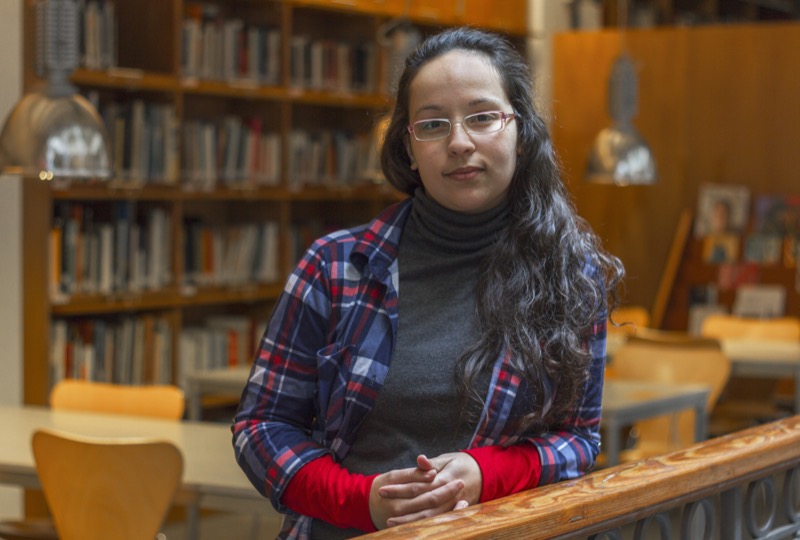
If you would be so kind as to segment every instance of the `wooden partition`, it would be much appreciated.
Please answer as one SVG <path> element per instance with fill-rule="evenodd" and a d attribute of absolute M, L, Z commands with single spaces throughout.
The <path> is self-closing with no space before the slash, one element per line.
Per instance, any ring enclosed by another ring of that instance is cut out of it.
<path fill-rule="evenodd" d="M 747 185 L 753 194 L 800 194 L 800 181 L 797 174 L 800 139 L 800 57 L 796 52 L 800 46 L 800 23 L 764 23 L 745 25 L 663 28 L 648 30 L 573 32 L 556 35 L 554 43 L 552 134 L 579 211 L 600 234 L 609 250 L 621 257 L 627 268 L 627 301 L 652 308 L 676 228 L 684 209 L 695 210 L 699 185 L 704 182 Z M 607 103 L 608 80 L 613 61 L 623 48 L 634 60 L 639 78 L 639 111 L 634 123 L 653 149 L 661 181 L 655 186 L 622 187 L 585 184 L 583 175 L 593 139 L 600 129 L 610 125 Z"/>
<path fill-rule="evenodd" d="M 758 538 L 791 538 L 800 528 L 800 416 L 703 442 L 688 449 L 663 456 L 597 471 L 577 480 L 542 487 L 502 499 L 368 535 L 364 538 L 387 540 L 404 538 L 450 540 L 483 539 L 551 539 L 680 538 L 718 538 L 729 540 Z"/>

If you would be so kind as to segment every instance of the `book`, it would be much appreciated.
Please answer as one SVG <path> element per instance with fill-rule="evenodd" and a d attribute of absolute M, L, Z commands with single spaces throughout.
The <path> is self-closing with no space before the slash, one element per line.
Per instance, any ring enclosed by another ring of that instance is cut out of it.
<path fill-rule="evenodd" d="M 739 286 L 736 291 L 736 295 L 732 310 L 735 315 L 743 317 L 766 318 L 781 317 L 785 314 L 786 292 L 784 287 L 780 285 L 751 284 Z"/>

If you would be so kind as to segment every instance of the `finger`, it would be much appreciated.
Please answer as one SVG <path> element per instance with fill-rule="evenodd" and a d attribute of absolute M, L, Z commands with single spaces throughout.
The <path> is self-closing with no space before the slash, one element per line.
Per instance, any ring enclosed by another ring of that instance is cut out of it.
<path fill-rule="evenodd" d="M 413 514 L 431 509 L 435 509 L 443 505 L 447 505 L 447 510 L 451 510 L 457 501 L 457 496 L 464 486 L 463 480 L 457 479 L 449 482 L 439 487 L 424 493 L 414 498 L 397 504 L 397 511 L 394 515 L 400 515 Z"/>
<path fill-rule="evenodd" d="M 429 482 L 435 478 L 436 474 L 436 470 L 421 470 L 415 467 L 414 468 L 400 469 L 390 471 L 381 476 L 381 482 L 384 486 L 396 484 L 405 484 L 413 482 Z"/>
<path fill-rule="evenodd" d="M 436 468 L 433 462 L 428 458 L 422 454 L 417 457 L 417 464 L 418 468 L 424 471 L 435 470 Z"/>
<path fill-rule="evenodd" d="M 389 518 L 386 523 L 387 527 L 391 527 L 411 522 L 441 514 L 457 509 L 466 508 L 468 505 L 467 501 L 459 500 L 454 506 L 451 500 L 437 507 L 426 509 L 421 511 Z"/>
<path fill-rule="evenodd" d="M 431 481 L 419 482 L 410 482 L 402 484 L 391 484 L 382 486 L 378 489 L 378 493 L 381 497 L 388 498 L 404 498 L 411 499 L 419 496 L 426 492 L 433 490 L 446 484 L 447 480 L 443 478 L 437 479 L 433 476 Z"/>

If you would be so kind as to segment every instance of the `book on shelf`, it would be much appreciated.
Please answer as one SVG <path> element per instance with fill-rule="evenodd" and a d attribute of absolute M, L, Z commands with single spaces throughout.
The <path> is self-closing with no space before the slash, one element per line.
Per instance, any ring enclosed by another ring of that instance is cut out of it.
<path fill-rule="evenodd" d="M 372 133 L 354 134 L 344 130 L 310 130 L 296 129 L 291 132 L 289 139 L 289 176 L 288 180 L 290 189 L 298 189 L 304 186 L 346 187 L 369 181 L 371 177 L 371 171 L 377 159 L 377 149 Z"/>
<path fill-rule="evenodd" d="M 200 190 L 212 190 L 219 182 L 230 187 L 243 188 L 252 188 L 262 186 L 276 186 L 280 180 L 280 137 L 278 133 L 265 131 L 259 118 L 243 118 L 233 115 L 227 115 L 218 121 L 202 120 L 189 120 L 184 123 L 184 150 L 185 186 Z"/>
<path fill-rule="evenodd" d="M 79 30 L 79 49 L 80 65 L 86 69 L 97 70 L 106 70 L 117 66 L 117 22 L 115 4 L 109 0 L 80 0 L 78 4 Z"/>
<path fill-rule="evenodd" d="M 199 286 L 226 286 L 245 287 L 255 283 L 273 283 L 280 279 L 279 264 L 279 225 L 274 221 L 252 222 L 225 226 L 207 225 L 200 218 L 188 217 L 184 221 L 184 289 Z"/>
<path fill-rule="evenodd" d="M 179 363 L 177 370 L 179 384 L 185 388 L 187 375 L 193 372 L 251 365 L 265 323 L 262 319 L 237 315 L 227 315 L 221 314 L 208 317 L 201 325 L 184 326 L 179 337 Z"/>
<path fill-rule="evenodd" d="M 786 290 L 782 285 L 766 284 L 749 284 L 738 287 L 736 291 L 736 295 L 732 310 L 735 315 L 743 317 L 768 318 L 780 317 L 784 315 L 785 311 L 786 295 Z"/>
<path fill-rule="evenodd" d="M 376 45 L 369 41 L 351 42 L 326 39 L 313 39 L 307 34 L 296 34 L 290 38 L 290 80 L 293 88 L 339 93 L 352 93 L 369 94 L 377 91 L 378 50 Z"/>
<path fill-rule="evenodd" d="M 178 181 L 178 131 L 176 111 L 173 105 L 145 101 L 141 99 L 135 99 L 130 102 L 122 102 L 110 101 L 101 103 L 100 110 L 111 139 L 115 177 L 120 180 L 129 180 L 172 185 Z"/>
<path fill-rule="evenodd" d="M 55 318 L 51 325 L 50 374 L 52 384 L 65 378 L 70 378 L 122 384 L 172 384 L 172 372 L 171 327 L 166 319 L 156 314 L 105 318 L 79 318 L 73 319 Z"/>
<path fill-rule="evenodd" d="M 759 233 L 781 236 L 800 236 L 800 195 L 762 195 L 755 200 L 754 221 L 754 230 Z"/>
<path fill-rule="evenodd" d="M 172 281 L 171 246 L 171 223 L 164 208 L 154 206 L 137 211 L 132 201 L 118 201 L 111 203 L 110 216 L 102 219 L 95 215 L 95 205 L 86 202 L 60 201 L 56 203 L 54 220 L 50 232 L 50 294 L 53 302 L 63 303 L 76 294 L 109 294 L 162 289 Z"/>
<path fill-rule="evenodd" d="M 182 49 L 180 73 L 186 79 L 225 81 L 230 84 L 275 85 L 279 83 L 280 63 L 280 41 L 281 33 L 278 28 L 264 25 L 253 25 L 237 18 L 222 18 L 216 5 L 206 4 L 187 3 L 186 16 L 182 22 L 181 37 Z"/>
<path fill-rule="evenodd" d="M 745 237 L 743 259 L 746 262 L 751 262 L 763 265 L 775 265 L 780 264 L 783 250 L 783 239 L 780 235 L 769 233 L 753 233 Z"/>

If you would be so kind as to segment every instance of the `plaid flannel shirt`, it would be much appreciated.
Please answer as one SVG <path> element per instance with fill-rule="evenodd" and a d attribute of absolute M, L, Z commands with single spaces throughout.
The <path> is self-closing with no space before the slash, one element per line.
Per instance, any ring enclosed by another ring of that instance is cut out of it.
<path fill-rule="evenodd" d="M 289 512 L 283 536 L 287 538 L 307 538 L 311 519 L 293 514 L 281 504 L 281 494 L 293 476 L 305 463 L 330 452 L 339 463 L 347 454 L 361 422 L 371 410 L 390 366 L 398 316 L 398 254 L 401 232 L 411 207 L 411 198 L 387 208 L 369 224 L 323 236 L 311 246 L 288 279 L 263 336 L 232 427 L 235 457 L 254 486 L 281 512 Z M 530 400 L 520 373 L 512 367 L 508 352 L 496 360 L 486 404 L 470 446 L 532 444 L 538 449 L 542 466 L 540 485 L 580 476 L 594 465 L 599 449 L 599 429 L 605 349 L 605 313 L 595 324 L 587 343 L 592 355 L 591 372 L 580 401 L 568 421 L 543 434 L 513 433 L 511 418 L 519 417 Z"/>

